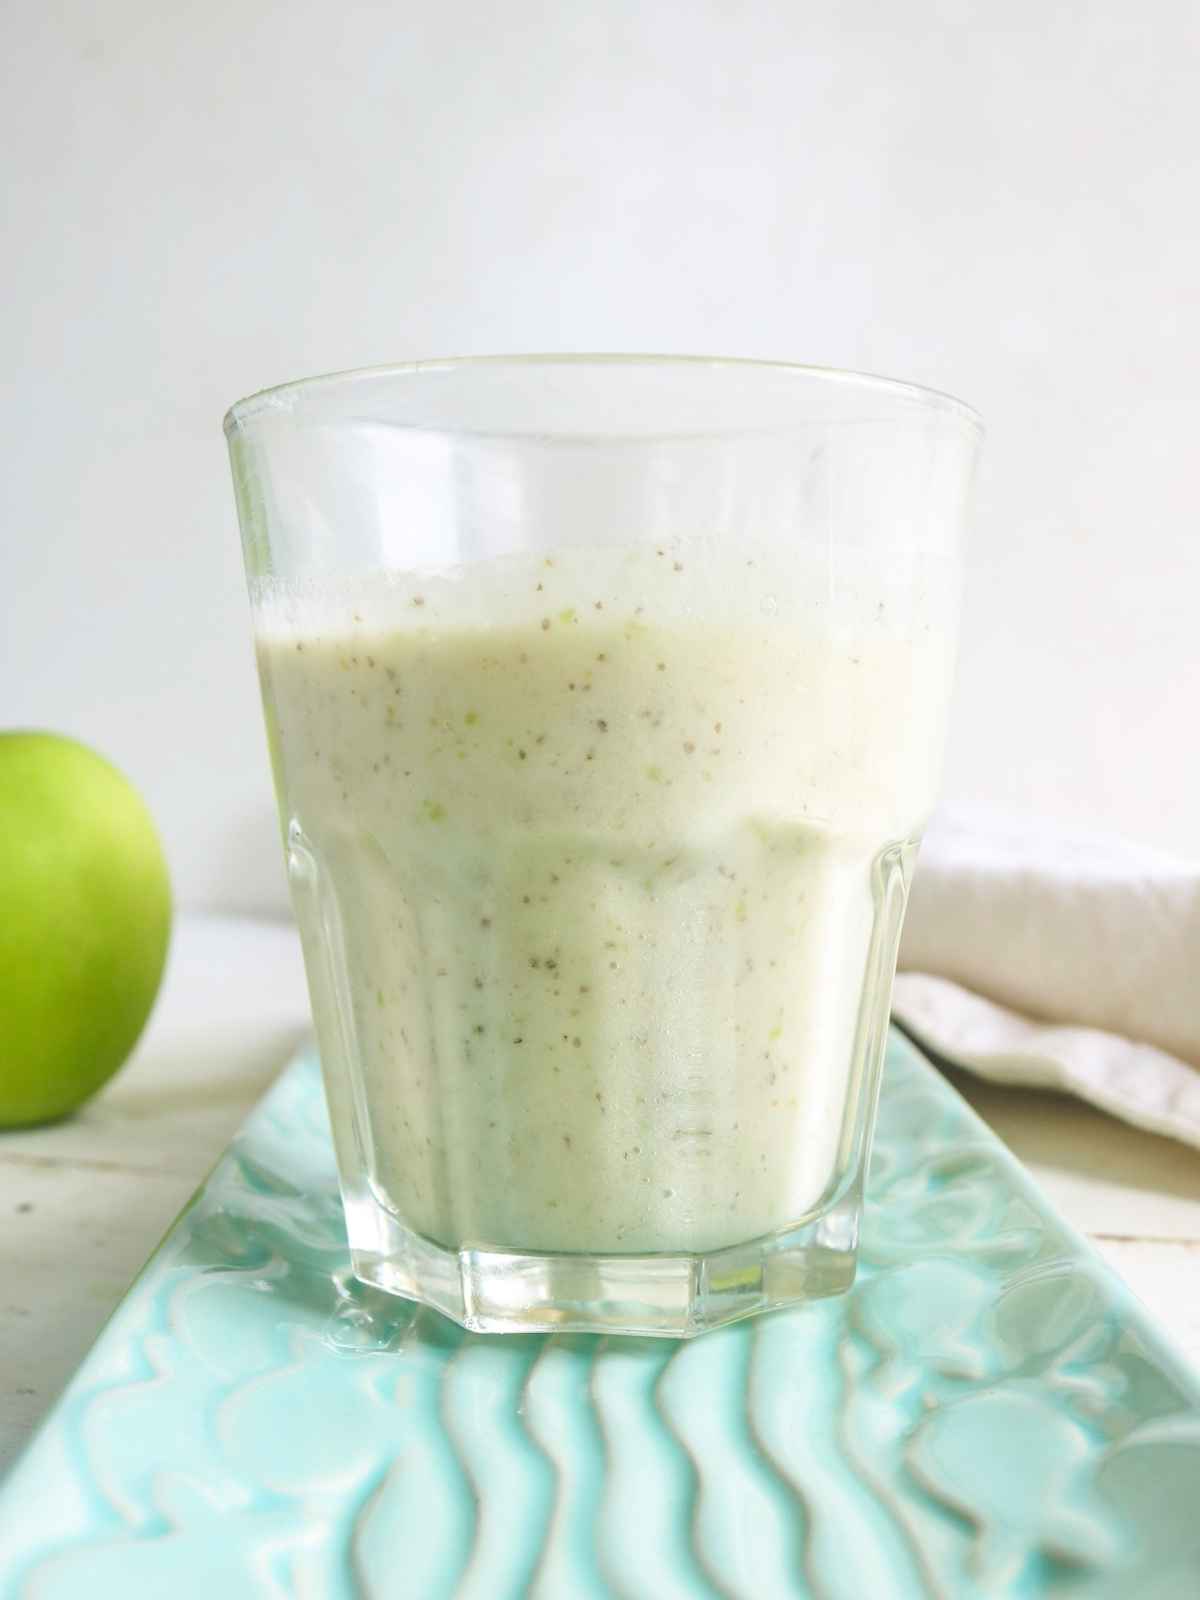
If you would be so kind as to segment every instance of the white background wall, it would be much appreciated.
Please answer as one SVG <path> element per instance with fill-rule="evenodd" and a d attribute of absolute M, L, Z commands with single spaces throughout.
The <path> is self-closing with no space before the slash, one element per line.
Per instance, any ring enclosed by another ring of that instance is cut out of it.
<path fill-rule="evenodd" d="M 0 300 L 0 725 L 48 725 L 87 739 L 130 772 L 160 818 L 181 899 L 194 904 L 279 905 L 283 892 L 220 421 L 226 403 L 255 387 L 313 372 L 424 355 L 530 349 L 652 349 L 784 357 L 875 370 L 947 388 L 978 405 L 991 425 L 971 563 L 965 650 L 947 776 L 947 799 L 1120 830 L 1194 855 L 1200 800 L 1198 429 L 1200 407 L 1200 11 L 1191 0 L 939 0 L 559 0 L 282 0 L 7 1 L 0 15 L 0 153 L 5 187 Z"/>

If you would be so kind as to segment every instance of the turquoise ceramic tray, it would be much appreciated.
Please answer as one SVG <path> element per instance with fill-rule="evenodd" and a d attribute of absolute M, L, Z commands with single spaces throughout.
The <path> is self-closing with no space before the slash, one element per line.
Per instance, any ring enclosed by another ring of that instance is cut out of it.
<path fill-rule="evenodd" d="M 1014 1160 L 909 1044 L 892 1039 L 858 1282 L 850 1296 L 744 1323 L 689 1341 L 467 1335 L 434 1315 L 362 1290 L 350 1279 L 316 1063 L 303 1058 L 277 1084 L 162 1246 L 0 1494 L 0 1595 L 33 1600 L 456 1597 L 460 1600 L 813 1596 L 813 1600 L 967 1600 L 1060 1595 L 1075 1600 L 1194 1600 L 1200 1592 L 1200 1383 L 1164 1346 L 1122 1286 L 1051 1213 Z"/>

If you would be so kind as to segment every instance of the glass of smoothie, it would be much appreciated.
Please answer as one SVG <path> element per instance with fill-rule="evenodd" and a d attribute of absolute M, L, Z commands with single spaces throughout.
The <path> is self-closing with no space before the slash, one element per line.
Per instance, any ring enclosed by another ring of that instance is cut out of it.
<path fill-rule="evenodd" d="M 975 413 L 954 399 L 900 382 L 794 365 L 669 357 L 551 356 L 420 363 L 289 383 L 237 403 L 226 417 L 270 749 L 357 1276 L 481 1331 L 584 1330 L 684 1336 L 763 1310 L 844 1290 L 851 1282 L 898 940 L 918 843 L 936 794 L 956 642 L 965 507 L 981 430 Z"/>

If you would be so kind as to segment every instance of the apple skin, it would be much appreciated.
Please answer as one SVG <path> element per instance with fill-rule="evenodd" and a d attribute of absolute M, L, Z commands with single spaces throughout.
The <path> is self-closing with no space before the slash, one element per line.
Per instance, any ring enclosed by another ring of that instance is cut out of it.
<path fill-rule="evenodd" d="M 155 826 L 141 797 L 119 771 L 83 744 L 48 732 L 0 732 L 0 1127 L 26 1126 L 64 1117 L 100 1088 L 126 1061 L 149 1016 L 161 982 L 169 942 L 172 908 L 168 871 Z"/>

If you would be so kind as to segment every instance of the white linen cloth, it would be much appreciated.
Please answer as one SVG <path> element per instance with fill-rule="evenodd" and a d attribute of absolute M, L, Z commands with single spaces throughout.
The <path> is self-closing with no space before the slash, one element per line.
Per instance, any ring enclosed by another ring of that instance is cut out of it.
<path fill-rule="evenodd" d="M 1020 825 L 962 813 L 942 816 L 931 827 L 921 851 L 904 933 L 893 1001 L 894 1016 L 914 1037 L 956 1064 L 995 1081 L 1068 1090 L 1141 1127 L 1200 1146 L 1200 865 L 1113 838 Z"/>

